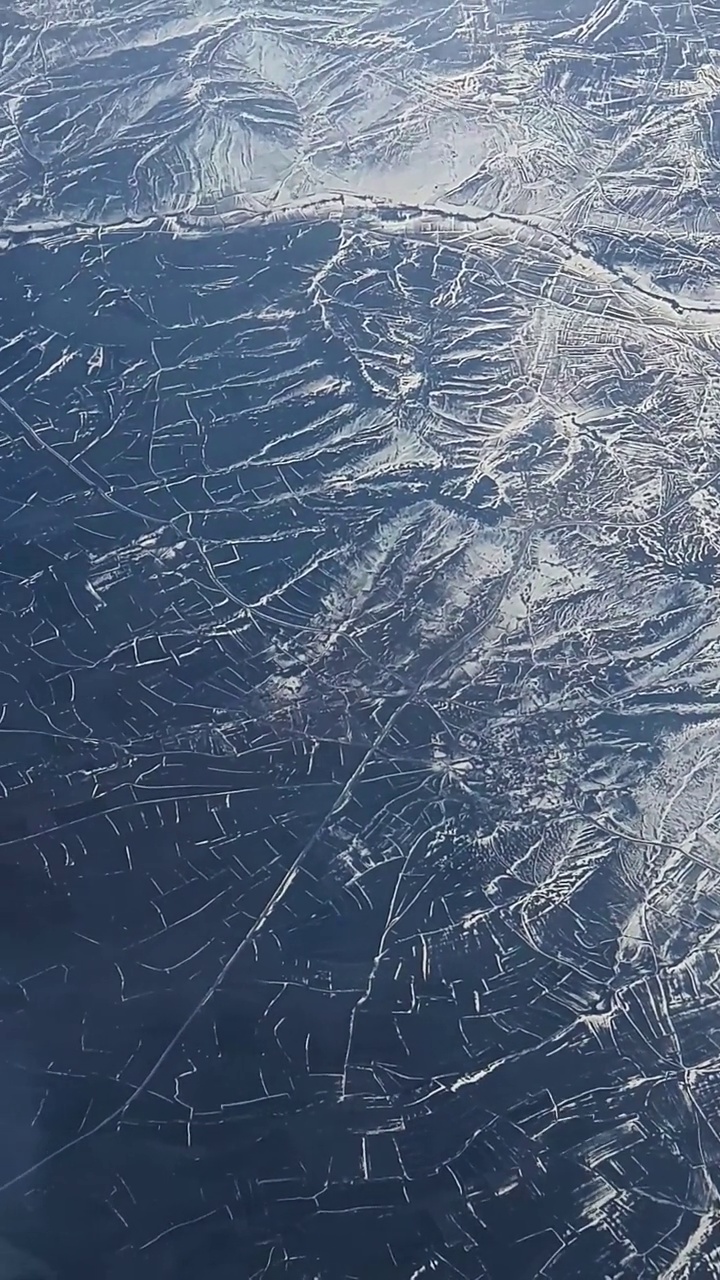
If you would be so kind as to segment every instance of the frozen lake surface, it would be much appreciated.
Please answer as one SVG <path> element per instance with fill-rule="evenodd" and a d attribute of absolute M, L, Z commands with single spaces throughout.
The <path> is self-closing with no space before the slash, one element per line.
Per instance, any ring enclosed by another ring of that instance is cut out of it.
<path fill-rule="evenodd" d="M 720 11 L 717 4 L 510 0 L 227 4 L 188 0 L 21 0 L 0 10 L 0 1276 L 6 1280 L 701 1280 L 720 1277 Z"/>

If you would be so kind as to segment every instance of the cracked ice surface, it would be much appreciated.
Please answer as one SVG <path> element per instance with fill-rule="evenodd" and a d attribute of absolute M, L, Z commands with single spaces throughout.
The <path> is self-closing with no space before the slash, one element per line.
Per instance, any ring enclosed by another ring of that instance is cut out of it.
<path fill-rule="evenodd" d="M 720 20 L 712 4 L 377 3 L 218 5 L 162 0 L 112 5 L 25 0 L 0 14 L 0 1272 L 12 1278 L 355 1280 L 708 1280 L 720 1271 Z"/>

